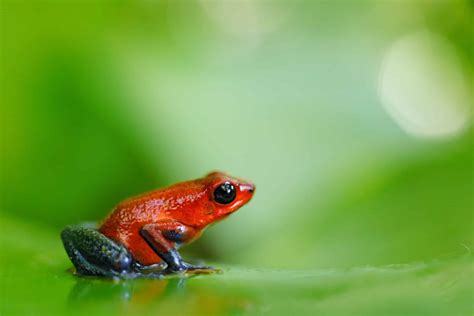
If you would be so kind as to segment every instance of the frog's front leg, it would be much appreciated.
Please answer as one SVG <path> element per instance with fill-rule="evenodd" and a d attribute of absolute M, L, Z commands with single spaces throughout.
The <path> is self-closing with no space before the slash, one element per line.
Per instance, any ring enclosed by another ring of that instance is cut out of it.
<path fill-rule="evenodd" d="M 193 238 L 198 232 L 194 228 L 175 221 L 165 221 L 152 224 L 144 225 L 140 231 L 141 236 L 145 239 L 152 249 L 165 261 L 168 266 L 166 270 L 162 272 L 163 274 L 180 272 L 194 270 L 202 270 L 204 273 L 215 270 L 211 267 L 201 266 L 197 266 L 184 262 L 176 248 L 181 244 L 193 239 Z"/>

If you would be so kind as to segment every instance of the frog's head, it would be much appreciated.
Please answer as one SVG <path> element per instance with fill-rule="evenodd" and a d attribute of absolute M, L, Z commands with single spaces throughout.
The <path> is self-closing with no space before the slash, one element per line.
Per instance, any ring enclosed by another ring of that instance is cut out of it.
<path fill-rule="evenodd" d="M 255 185 L 242 179 L 232 177 L 226 173 L 216 171 L 208 174 L 205 178 L 206 185 L 209 193 L 209 201 L 211 202 L 215 219 L 220 219 L 232 213 L 250 201 L 255 191 Z"/>

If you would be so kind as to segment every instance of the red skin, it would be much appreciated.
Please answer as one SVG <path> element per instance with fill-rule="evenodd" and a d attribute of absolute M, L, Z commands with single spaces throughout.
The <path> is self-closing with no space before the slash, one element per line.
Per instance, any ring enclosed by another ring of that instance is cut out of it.
<path fill-rule="evenodd" d="M 182 232 L 182 243 L 186 244 L 198 238 L 207 226 L 226 217 L 248 202 L 252 198 L 255 187 L 254 185 L 241 179 L 233 178 L 221 172 L 213 172 L 203 178 L 179 183 L 166 188 L 155 190 L 126 200 L 120 203 L 103 222 L 99 229 L 104 235 L 124 245 L 132 254 L 135 260 L 144 265 L 159 263 L 161 259 L 143 238 L 140 234 L 140 230 L 146 225 L 152 229 L 148 230 L 154 235 L 162 248 L 167 249 L 176 248 L 176 243 L 162 237 L 161 232 L 172 229 Z M 232 182 L 237 192 L 236 199 L 232 203 L 225 205 L 217 203 L 213 198 L 214 189 L 226 181 Z"/>

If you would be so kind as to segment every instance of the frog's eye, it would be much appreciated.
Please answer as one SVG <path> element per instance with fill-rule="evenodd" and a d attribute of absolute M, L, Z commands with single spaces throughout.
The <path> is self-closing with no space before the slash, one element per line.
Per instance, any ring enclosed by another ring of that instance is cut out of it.
<path fill-rule="evenodd" d="M 219 203 L 222 204 L 228 204 L 234 201 L 234 200 L 236 196 L 236 192 L 235 188 L 233 184 L 229 182 L 225 182 L 219 186 L 215 189 L 213 194 L 214 196 L 214 200 Z"/>

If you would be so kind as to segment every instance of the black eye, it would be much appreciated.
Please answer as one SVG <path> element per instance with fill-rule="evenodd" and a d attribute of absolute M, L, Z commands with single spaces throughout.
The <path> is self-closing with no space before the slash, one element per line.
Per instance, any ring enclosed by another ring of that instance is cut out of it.
<path fill-rule="evenodd" d="M 214 200 L 219 203 L 222 204 L 228 204 L 235 200 L 236 195 L 236 191 L 234 186 L 229 182 L 225 182 L 218 187 L 214 190 Z"/>

